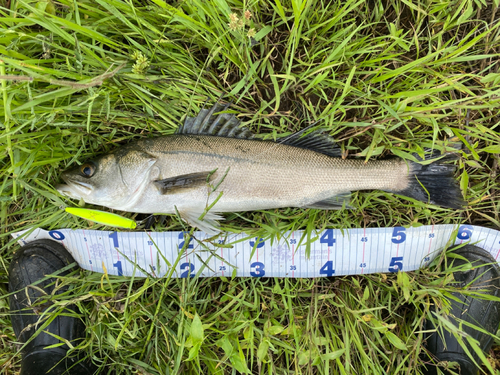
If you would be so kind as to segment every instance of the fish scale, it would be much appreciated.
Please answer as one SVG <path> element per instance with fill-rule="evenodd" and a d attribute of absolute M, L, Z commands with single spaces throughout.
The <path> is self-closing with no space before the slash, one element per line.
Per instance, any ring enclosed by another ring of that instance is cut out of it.
<path fill-rule="evenodd" d="M 229 167 L 229 172 L 217 190 L 223 192 L 222 197 L 213 208 L 214 212 L 246 211 L 274 207 L 303 206 L 352 190 L 370 189 L 393 190 L 402 190 L 407 184 L 404 175 L 408 168 L 402 160 L 370 161 L 366 164 L 360 160 L 345 160 L 333 158 L 316 152 L 285 145 L 255 140 L 246 140 L 205 136 L 192 137 L 179 135 L 159 138 L 155 147 L 147 149 L 148 143 L 137 142 L 136 148 L 149 153 L 154 156 L 157 161 L 154 166 L 160 168 L 159 179 L 190 173 L 217 170 L 213 177 L 214 184 L 220 180 Z M 166 207 L 157 212 L 171 212 L 175 203 L 179 208 L 185 206 L 176 199 L 182 194 L 190 204 L 203 205 L 207 202 L 207 187 L 202 186 L 183 193 L 161 196 L 152 185 L 135 208 L 135 212 L 151 212 L 152 207 L 147 205 L 147 201 L 155 200 L 157 207 Z"/>

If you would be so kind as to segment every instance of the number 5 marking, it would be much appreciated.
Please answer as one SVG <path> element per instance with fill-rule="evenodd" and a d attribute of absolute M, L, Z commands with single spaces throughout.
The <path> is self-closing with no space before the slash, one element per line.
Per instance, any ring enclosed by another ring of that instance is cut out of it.
<path fill-rule="evenodd" d="M 399 244 L 405 241 L 406 239 L 406 235 L 405 230 L 407 230 L 403 227 L 394 227 L 392 237 L 392 242 L 396 244 Z"/>
<path fill-rule="evenodd" d="M 389 267 L 388 271 L 395 273 L 393 272 L 398 272 L 403 270 L 403 257 L 392 257 Z"/>

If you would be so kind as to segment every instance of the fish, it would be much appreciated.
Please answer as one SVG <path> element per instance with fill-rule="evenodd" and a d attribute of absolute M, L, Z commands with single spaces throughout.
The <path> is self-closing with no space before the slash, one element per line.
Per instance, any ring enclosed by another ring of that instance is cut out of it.
<path fill-rule="evenodd" d="M 247 128 L 241 126 L 241 121 L 224 105 L 218 102 L 210 108 L 202 109 L 196 117 L 187 117 L 175 134 L 138 140 L 120 147 L 108 154 L 95 158 L 61 174 L 64 184 L 57 187 L 58 192 L 70 198 L 82 199 L 87 203 L 122 211 L 151 214 L 179 214 L 184 221 L 209 234 L 219 233 L 219 220 L 223 220 L 222 213 L 262 210 L 291 207 L 333 210 L 351 208 L 350 201 L 351 192 L 361 190 L 381 190 L 447 208 L 460 209 L 465 203 L 454 175 L 456 167 L 448 162 L 454 157 L 432 153 L 429 158 L 442 157 L 431 162 L 421 163 L 396 157 L 367 161 L 357 158 L 342 158 L 341 150 L 332 137 L 319 131 L 313 131 L 307 134 L 298 133 L 277 141 L 262 140 Z M 417 161 L 424 161 L 416 155 Z"/>

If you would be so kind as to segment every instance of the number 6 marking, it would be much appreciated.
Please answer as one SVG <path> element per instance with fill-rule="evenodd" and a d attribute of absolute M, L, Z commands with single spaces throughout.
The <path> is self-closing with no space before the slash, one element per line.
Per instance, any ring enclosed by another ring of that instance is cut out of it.
<path fill-rule="evenodd" d="M 471 235 L 472 235 L 473 227 L 470 225 L 461 225 L 459 228 L 457 236 L 458 239 L 462 240 L 466 240 L 470 239 Z"/>

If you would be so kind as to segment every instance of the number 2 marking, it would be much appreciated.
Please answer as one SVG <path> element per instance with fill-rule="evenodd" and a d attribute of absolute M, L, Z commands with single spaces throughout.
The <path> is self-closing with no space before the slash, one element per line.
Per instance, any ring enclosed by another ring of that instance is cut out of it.
<path fill-rule="evenodd" d="M 183 240 L 179 243 L 178 247 L 180 251 L 181 250 L 185 247 L 184 235 L 189 232 L 180 232 L 178 238 L 178 239 Z M 194 245 L 192 243 L 192 238 L 189 238 L 189 242 L 187 248 L 188 249 L 193 249 L 194 247 Z"/>
<path fill-rule="evenodd" d="M 194 264 L 190 263 L 182 263 L 180 266 L 181 271 L 183 271 L 180 276 L 182 278 L 187 278 L 188 276 L 191 278 L 192 278 L 196 275 L 192 272 L 194 272 L 195 268 Z"/>

